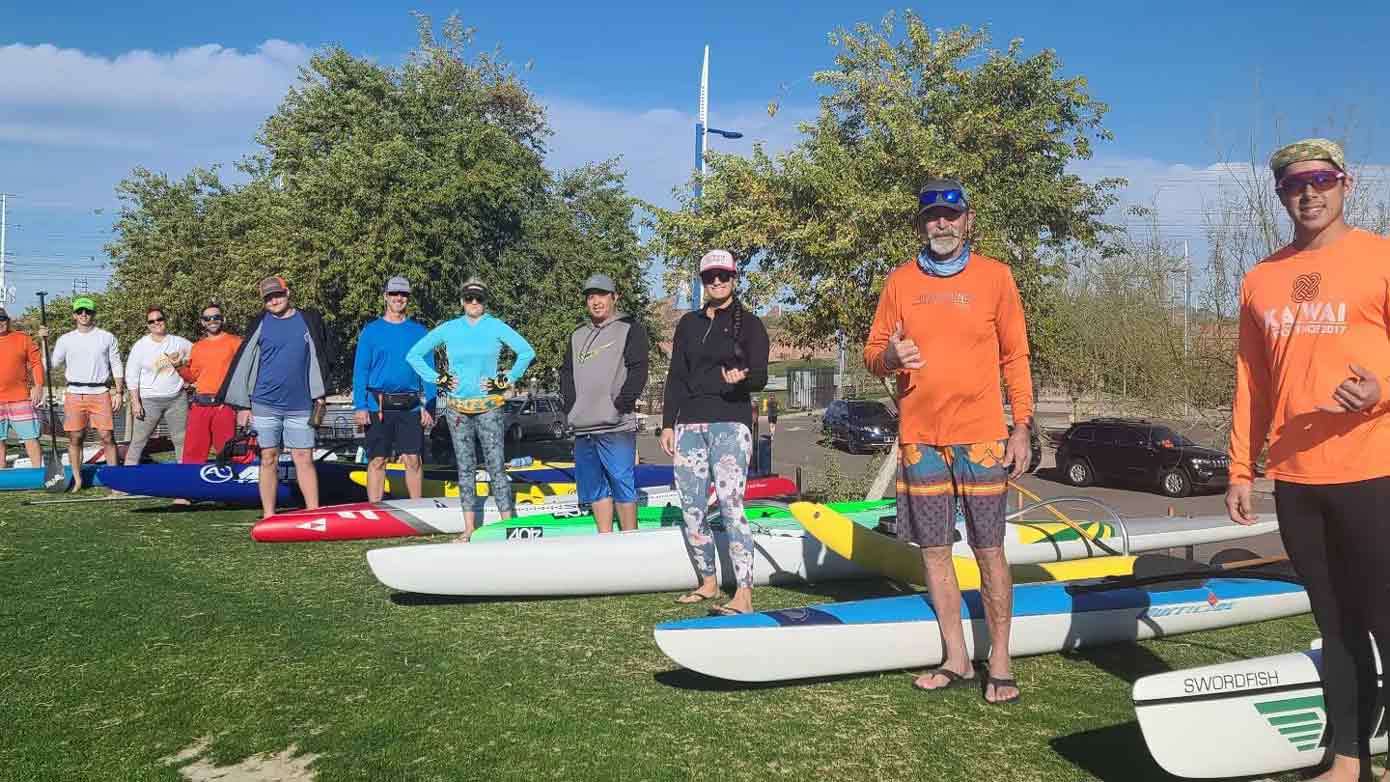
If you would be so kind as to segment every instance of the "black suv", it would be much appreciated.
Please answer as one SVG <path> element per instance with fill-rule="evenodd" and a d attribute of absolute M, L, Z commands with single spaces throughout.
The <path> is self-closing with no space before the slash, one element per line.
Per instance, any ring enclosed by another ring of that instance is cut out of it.
<path fill-rule="evenodd" d="M 1223 489 L 1228 483 L 1228 457 L 1224 453 L 1197 445 L 1168 427 L 1140 419 L 1098 418 L 1073 425 L 1059 438 L 1056 453 L 1056 464 L 1066 481 L 1075 486 L 1087 486 L 1098 481 L 1139 483 L 1156 488 L 1169 497 L 1186 497 L 1196 488 Z"/>
<path fill-rule="evenodd" d="M 823 415 L 822 432 L 826 439 L 836 444 L 843 443 L 850 454 L 864 450 L 889 448 L 897 434 L 897 419 L 882 402 L 867 400 L 840 400 L 831 401 Z"/>

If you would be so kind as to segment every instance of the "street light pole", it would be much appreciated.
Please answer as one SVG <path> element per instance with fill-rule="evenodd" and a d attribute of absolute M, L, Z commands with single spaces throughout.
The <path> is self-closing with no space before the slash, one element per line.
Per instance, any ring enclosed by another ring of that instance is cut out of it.
<path fill-rule="evenodd" d="M 727 139 L 737 139 L 743 137 L 741 132 L 722 130 L 708 127 L 709 57 L 709 46 L 705 45 L 701 76 L 697 122 L 695 128 L 695 168 L 699 175 L 695 188 L 696 210 L 703 191 L 703 179 L 706 173 L 705 153 L 706 149 L 706 136 L 711 133 Z M 702 298 L 701 293 L 702 285 L 699 278 L 697 261 L 696 273 L 692 280 L 690 303 L 690 310 L 699 310 Z"/>

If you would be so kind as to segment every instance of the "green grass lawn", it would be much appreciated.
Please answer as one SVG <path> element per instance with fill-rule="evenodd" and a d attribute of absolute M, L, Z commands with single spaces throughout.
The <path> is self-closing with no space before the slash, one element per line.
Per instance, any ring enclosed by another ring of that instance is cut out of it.
<path fill-rule="evenodd" d="M 206 762 L 224 766 L 291 747 L 319 756 L 311 765 L 319 780 L 935 780 L 1169 780 L 1149 759 L 1129 705 L 1129 682 L 1145 673 L 1306 647 L 1316 631 L 1307 617 L 1067 656 L 1051 655 L 1016 662 L 1025 701 L 1016 707 L 989 707 L 970 689 L 934 696 L 914 692 L 905 672 L 779 686 L 747 687 L 711 680 L 678 669 L 654 646 L 652 624 L 696 613 L 672 604 L 672 595 L 496 602 L 441 600 L 393 594 L 373 580 L 362 555 L 377 542 L 258 546 L 248 538 L 252 511 L 172 513 L 139 503 L 25 507 L 16 493 L 0 498 L 0 725 L 0 780 L 179 780 L 179 767 L 163 760 L 207 737 Z M 861 596 L 883 585 L 863 584 L 804 591 L 767 588 L 755 594 L 762 609 Z"/>

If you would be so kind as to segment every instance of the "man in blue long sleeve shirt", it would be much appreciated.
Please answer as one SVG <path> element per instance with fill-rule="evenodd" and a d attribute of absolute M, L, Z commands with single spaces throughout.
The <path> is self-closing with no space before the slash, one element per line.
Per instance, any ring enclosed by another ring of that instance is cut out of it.
<path fill-rule="evenodd" d="M 407 360 L 408 351 L 428 332 L 422 324 L 406 316 L 411 290 L 408 280 L 398 276 L 390 279 L 385 288 L 385 310 L 382 317 L 367 324 L 359 335 L 353 372 L 353 401 L 357 423 L 366 428 L 366 447 L 368 458 L 368 496 L 372 502 L 381 501 L 384 492 L 386 460 L 398 453 L 405 468 L 407 492 L 413 500 L 422 496 L 424 431 L 434 423 L 430 411 L 436 396 L 435 385 L 423 383 Z"/>

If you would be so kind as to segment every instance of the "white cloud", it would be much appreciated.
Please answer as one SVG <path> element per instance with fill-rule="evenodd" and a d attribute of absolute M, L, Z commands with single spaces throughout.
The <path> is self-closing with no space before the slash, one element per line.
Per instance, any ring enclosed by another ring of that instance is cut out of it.
<path fill-rule="evenodd" d="M 7 76 L 0 84 L 0 106 L 78 110 L 130 110 L 185 113 L 263 111 L 273 108 L 297 75 L 299 66 L 308 60 L 311 51 L 303 45 L 272 39 L 261 44 L 253 53 L 211 44 L 165 53 L 137 50 L 110 59 L 48 44 L 35 45 L 14 44 L 0 47 L 0 72 Z"/>

